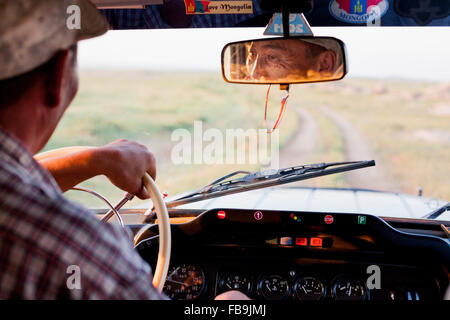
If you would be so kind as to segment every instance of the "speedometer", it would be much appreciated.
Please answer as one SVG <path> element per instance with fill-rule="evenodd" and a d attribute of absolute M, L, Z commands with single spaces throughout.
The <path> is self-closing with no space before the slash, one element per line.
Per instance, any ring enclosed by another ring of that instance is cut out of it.
<path fill-rule="evenodd" d="M 174 300 L 193 300 L 199 297 L 204 289 L 205 285 L 205 276 L 203 271 L 199 265 L 193 265 L 181 264 L 173 266 L 169 269 L 163 291 L 168 297 Z"/>

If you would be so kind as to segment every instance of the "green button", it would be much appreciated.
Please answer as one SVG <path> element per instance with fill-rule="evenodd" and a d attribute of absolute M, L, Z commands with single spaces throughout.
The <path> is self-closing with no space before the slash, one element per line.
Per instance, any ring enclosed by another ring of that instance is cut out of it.
<path fill-rule="evenodd" d="M 358 224 L 366 224 L 366 216 L 358 216 Z"/>

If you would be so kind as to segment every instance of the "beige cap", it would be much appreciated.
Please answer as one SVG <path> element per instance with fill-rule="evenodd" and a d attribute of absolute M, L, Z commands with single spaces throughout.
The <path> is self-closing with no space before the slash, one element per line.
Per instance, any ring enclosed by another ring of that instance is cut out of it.
<path fill-rule="evenodd" d="M 0 0 L 0 80 L 11 78 L 32 70 L 48 61 L 57 51 L 68 49 L 78 41 L 95 37 L 104 34 L 108 29 L 108 24 L 105 18 L 95 6 L 88 0 Z M 71 5 L 79 6 L 80 10 L 80 29 L 70 30 L 67 23 L 73 21 L 73 10 L 68 10 Z"/>
<path fill-rule="evenodd" d="M 345 53 L 343 49 L 338 41 L 334 39 L 325 37 L 323 38 L 319 37 L 316 37 L 312 38 L 300 38 L 302 41 L 321 46 L 327 50 L 330 50 L 334 52 L 336 56 L 336 62 L 337 62 L 335 66 L 336 69 L 342 69 L 344 61 L 343 61 Z"/>

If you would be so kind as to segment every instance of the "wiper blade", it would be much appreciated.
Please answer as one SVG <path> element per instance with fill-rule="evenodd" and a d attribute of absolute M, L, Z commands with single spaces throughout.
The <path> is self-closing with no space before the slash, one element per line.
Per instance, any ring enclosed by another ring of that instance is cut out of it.
<path fill-rule="evenodd" d="M 448 202 L 448 203 L 426 215 L 421 218 L 426 219 L 436 219 L 444 213 L 448 211 L 450 211 L 450 202 Z"/>
<path fill-rule="evenodd" d="M 224 176 L 196 191 L 184 196 L 166 203 L 168 208 L 175 207 L 180 205 L 204 200 L 219 197 L 230 194 L 270 187 L 274 186 L 313 178 L 373 166 L 375 166 L 375 160 L 368 161 L 339 162 L 327 163 L 323 163 L 295 166 L 273 171 L 259 171 L 251 173 L 246 171 L 237 171 Z M 239 174 L 245 174 L 243 177 L 232 179 L 231 178 Z"/>

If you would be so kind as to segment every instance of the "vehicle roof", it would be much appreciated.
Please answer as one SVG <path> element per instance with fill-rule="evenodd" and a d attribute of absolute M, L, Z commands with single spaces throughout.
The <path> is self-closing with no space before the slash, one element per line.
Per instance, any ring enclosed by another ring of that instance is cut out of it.
<path fill-rule="evenodd" d="M 426 1 L 396 0 L 361 0 L 357 2 L 350 0 L 315 0 L 313 10 L 305 15 L 311 27 L 368 26 L 367 20 L 371 20 L 373 25 L 375 17 L 380 26 L 450 26 L 449 12 L 450 8 L 450 1 Z M 101 10 L 108 20 L 112 29 L 145 29 L 180 28 L 216 28 L 239 27 L 265 27 L 272 16 L 271 12 L 262 11 L 258 0 L 249 0 L 239 1 L 239 3 L 247 3 L 251 8 L 246 11 L 254 13 L 224 14 L 225 9 L 217 9 L 214 14 L 206 5 L 213 4 L 218 0 L 203 1 L 186 0 L 182 1 L 168 1 L 161 5 L 150 5 L 142 9 L 105 9 Z M 237 1 L 218 1 L 218 3 L 232 4 Z"/>

